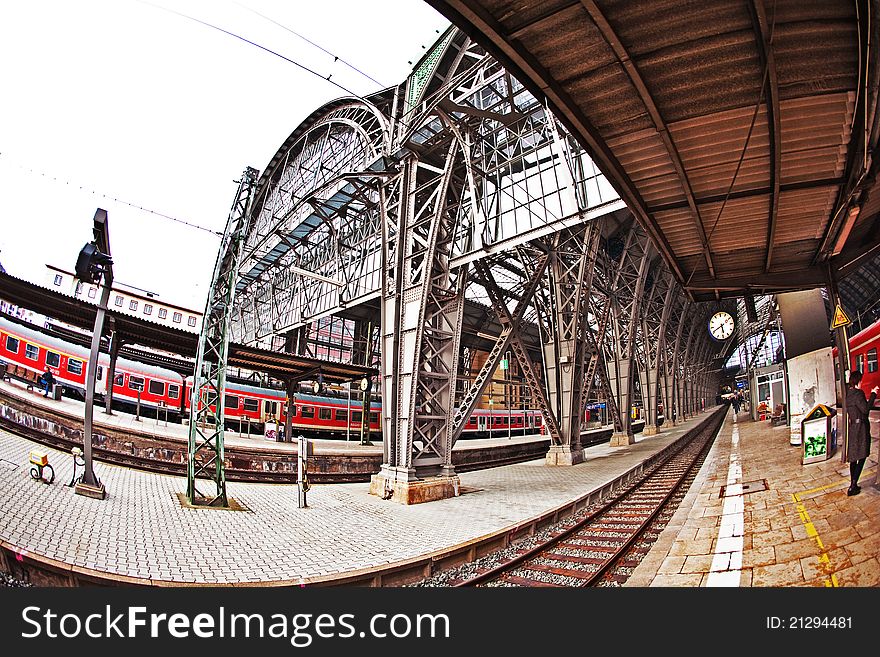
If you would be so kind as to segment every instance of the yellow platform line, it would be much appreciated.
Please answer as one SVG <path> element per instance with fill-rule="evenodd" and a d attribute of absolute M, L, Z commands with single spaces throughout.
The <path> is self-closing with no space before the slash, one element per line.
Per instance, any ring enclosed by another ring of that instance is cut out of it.
<path fill-rule="evenodd" d="M 842 483 L 848 483 L 848 480 L 843 479 L 831 484 L 826 485 L 798 493 L 792 493 L 792 497 L 797 506 L 796 507 L 801 520 L 805 528 L 808 537 L 812 538 L 816 543 L 820 551 L 818 558 L 819 565 L 821 570 L 828 575 L 824 583 L 826 587 L 840 587 L 828 554 L 824 545 L 801 499 L 801 496 L 810 494 L 833 488 L 839 487 Z M 865 475 L 874 474 L 874 469 L 863 473 Z"/>

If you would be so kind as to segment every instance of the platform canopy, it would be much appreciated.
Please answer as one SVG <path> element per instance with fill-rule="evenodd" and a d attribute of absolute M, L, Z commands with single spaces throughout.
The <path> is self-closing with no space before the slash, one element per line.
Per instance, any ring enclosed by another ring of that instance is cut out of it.
<path fill-rule="evenodd" d="M 233 344 L 229 348 L 229 365 L 252 371 L 265 373 L 282 380 L 307 381 L 316 380 L 319 374 L 325 383 L 338 383 L 357 380 L 365 376 L 375 376 L 378 372 L 373 368 L 339 363 Z M 0 297 L 8 302 L 86 330 L 92 330 L 97 309 L 95 305 L 14 277 L 6 273 L 0 273 Z M 187 358 L 195 358 L 199 335 L 110 309 L 106 312 L 109 320 L 104 325 L 105 332 L 115 329 L 123 342 L 174 353 Z"/>
<path fill-rule="evenodd" d="M 879 5 L 872 0 L 708 0 L 697 3 L 656 0 L 426 0 L 488 49 L 557 114 L 586 148 L 648 232 L 691 300 L 705 300 L 813 287 L 826 284 L 829 265 L 842 277 L 879 251 L 880 229 L 876 220 L 880 206 L 873 153 L 877 144 L 878 39 Z"/>

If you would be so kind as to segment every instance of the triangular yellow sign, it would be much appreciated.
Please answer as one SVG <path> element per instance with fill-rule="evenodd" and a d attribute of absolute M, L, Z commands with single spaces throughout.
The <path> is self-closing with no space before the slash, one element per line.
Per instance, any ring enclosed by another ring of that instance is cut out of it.
<path fill-rule="evenodd" d="M 830 328 L 833 330 L 852 323 L 843 310 L 841 306 L 837 303 L 833 318 Z"/>

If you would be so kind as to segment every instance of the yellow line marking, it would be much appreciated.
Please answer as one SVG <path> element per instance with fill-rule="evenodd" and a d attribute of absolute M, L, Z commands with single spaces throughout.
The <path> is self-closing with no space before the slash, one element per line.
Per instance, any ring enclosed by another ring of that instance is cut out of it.
<path fill-rule="evenodd" d="M 797 506 L 797 510 L 801 520 L 805 527 L 808 537 L 814 539 L 820 551 L 818 558 L 819 567 L 822 572 L 829 576 L 824 582 L 825 587 L 838 587 L 839 585 L 834 570 L 829 557 L 815 527 L 810 519 L 809 515 L 804 505 L 801 501 L 798 494 L 792 492 L 792 497 Z"/>
<path fill-rule="evenodd" d="M 801 496 L 821 491 L 839 486 L 842 484 L 848 483 L 848 480 L 842 479 L 837 482 L 805 491 L 803 491 L 797 495 Z M 863 471 L 860 477 L 861 478 L 875 473 L 875 469 Z"/>
<path fill-rule="evenodd" d="M 838 587 L 840 586 L 835 573 L 833 565 L 822 541 L 815 527 L 810 518 L 805 506 L 802 501 L 801 496 L 833 488 L 839 487 L 841 484 L 848 483 L 847 480 L 841 480 L 837 482 L 798 493 L 791 494 L 799 516 L 805 528 L 808 537 L 814 539 L 820 551 L 818 558 L 820 570 L 828 575 L 824 582 L 825 587 Z M 862 473 L 866 475 L 873 474 L 875 470 L 870 470 Z"/>

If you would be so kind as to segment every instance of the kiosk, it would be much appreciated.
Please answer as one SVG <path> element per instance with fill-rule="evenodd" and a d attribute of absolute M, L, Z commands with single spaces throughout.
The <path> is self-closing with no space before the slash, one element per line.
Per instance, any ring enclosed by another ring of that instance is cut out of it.
<path fill-rule="evenodd" d="M 825 460 L 830 458 L 836 446 L 837 433 L 836 428 L 836 410 L 823 404 L 818 404 L 806 413 L 801 423 L 802 447 L 802 465 Z"/>

